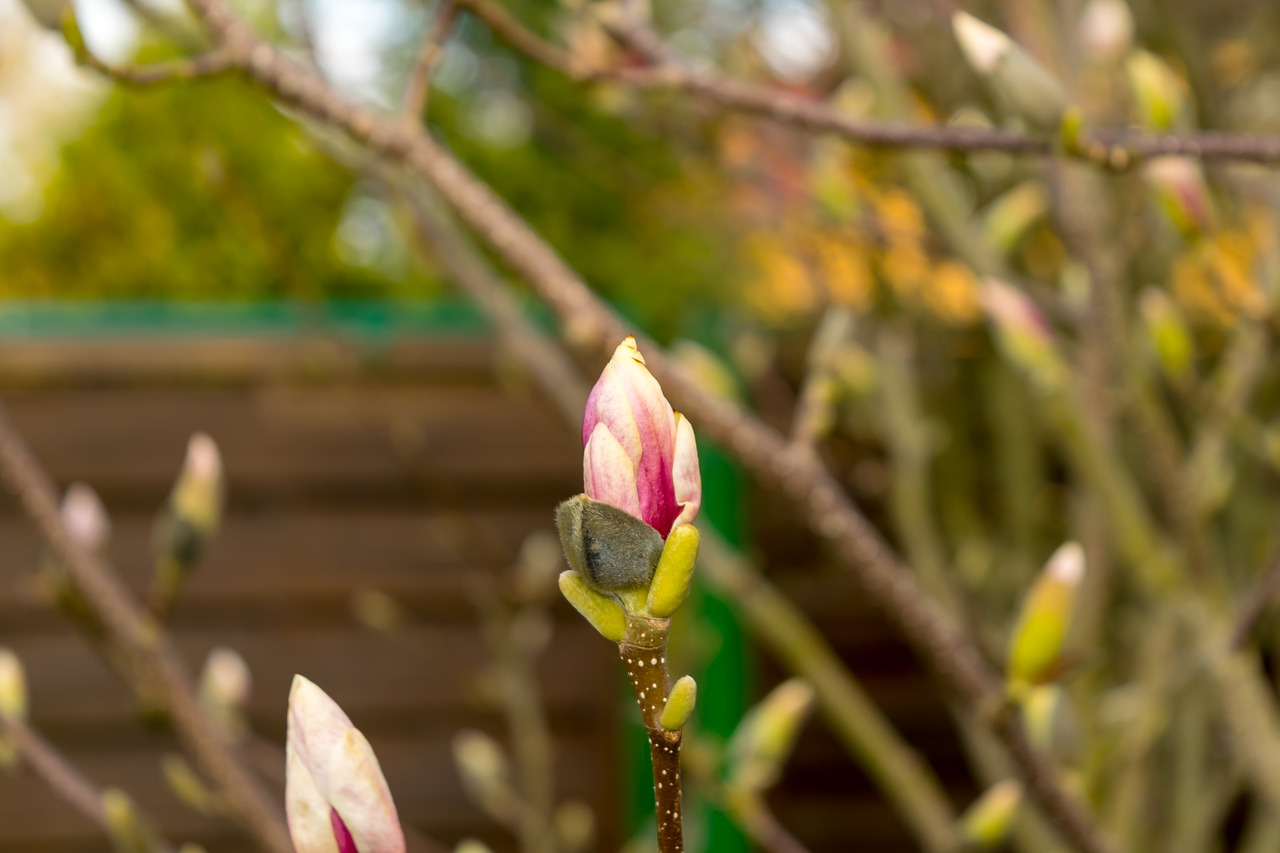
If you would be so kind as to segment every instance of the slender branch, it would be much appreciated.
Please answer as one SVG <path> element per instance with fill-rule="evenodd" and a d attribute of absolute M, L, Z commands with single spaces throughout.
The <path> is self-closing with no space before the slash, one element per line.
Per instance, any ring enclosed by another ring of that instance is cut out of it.
<path fill-rule="evenodd" d="M 0 714 L 0 738 L 13 747 L 22 758 L 25 765 L 41 777 L 51 791 L 109 836 L 113 830 L 101 800 L 103 792 L 37 731 L 26 722 Z M 152 837 L 151 853 L 171 853 L 173 848 L 164 840 Z"/>
<path fill-rule="evenodd" d="M 238 758 L 236 751 L 200 706 L 191 678 L 170 642 L 157 625 L 145 616 L 106 561 L 78 546 L 63 529 L 54 488 L 0 406 L 0 478 L 20 502 L 27 515 L 76 584 L 122 652 L 136 687 L 142 691 L 153 686 L 160 692 L 177 732 L 203 771 L 226 797 L 229 813 L 243 829 L 273 853 L 291 853 L 292 848 L 280 810 Z"/>
<path fill-rule="evenodd" d="M 729 79 L 716 72 L 667 64 L 651 69 L 589 67 L 565 51 L 533 33 L 494 0 L 458 0 L 518 51 L 578 81 L 613 80 L 644 88 L 681 90 L 696 94 L 724 108 L 760 115 L 778 122 L 811 131 L 833 133 L 855 143 L 877 147 L 938 149 L 962 152 L 993 151 L 1015 154 L 1073 156 L 1107 168 L 1130 168 L 1136 161 L 1162 156 L 1186 156 L 1208 161 L 1236 161 L 1280 165 L 1280 137 L 1224 132 L 1155 134 L 1139 130 L 1100 129 L 1091 131 L 1078 151 L 1066 151 L 1052 139 L 1001 129 L 891 123 L 851 117 L 822 102 L 773 88 Z"/>
<path fill-rule="evenodd" d="M 1245 598 L 1236 618 L 1230 640 L 1230 646 L 1233 651 L 1238 651 L 1248 645 L 1258 625 L 1273 604 L 1275 599 L 1280 592 L 1280 549 L 1277 549 Z"/>
<path fill-rule="evenodd" d="M 101 802 L 101 795 L 97 787 L 36 731 L 24 722 L 5 715 L 0 715 L 0 738 L 15 748 L 29 768 L 39 775 L 53 792 L 96 826 L 104 831 L 110 829 Z"/>
<path fill-rule="evenodd" d="M 414 118 L 421 117 L 425 112 L 429 95 L 431 77 L 443 54 L 444 45 L 451 27 L 458 11 L 458 3 L 454 0 L 441 0 L 441 5 L 425 37 L 406 89 L 402 108 L 405 115 Z"/>
<path fill-rule="evenodd" d="M 116 81 L 135 86 L 147 86 L 181 80 L 188 80 L 225 73 L 234 69 L 235 65 L 232 57 L 225 52 L 215 49 L 201 55 L 140 66 L 117 65 L 101 59 L 92 52 L 85 41 L 74 14 L 69 14 L 64 20 L 64 34 L 79 63 L 91 68 Z"/>

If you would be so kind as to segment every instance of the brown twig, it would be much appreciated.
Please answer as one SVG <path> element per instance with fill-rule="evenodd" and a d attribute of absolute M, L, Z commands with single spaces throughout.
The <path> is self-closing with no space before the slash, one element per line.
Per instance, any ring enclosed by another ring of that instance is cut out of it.
<path fill-rule="evenodd" d="M 1230 640 L 1230 649 L 1238 652 L 1249 643 L 1256 628 L 1273 604 L 1280 591 L 1280 549 L 1278 549 L 1246 596 L 1236 618 Z"/>
<path fill-rule="evenodd" d="M 417 118 L 424 114 L 429 96 L 431 77 L 442 56 L 445 42 L 458 11 L 458 3 L 454 0 L 442 0 L 440 7 L 423 41 L 406 89 L 402 108 L 405 115 Z"/>
<path fill-rule="evenodd" d="M 136 86 L 147 86 L 175 81 L 195 79 L 225 73 L 236 68 L 232 57 L 225 52 L 215 49 L 201 55 L 156 63 L 144 66 L 128 66 L 109 63 L 95 55 L 85 42 L 77 20 L 74 14 L 68 14 L 64 20 L 64 34 L 79 63 L 91 68 L 116 81 Z"/>
<path fill-rule="evenodd" d="M 514 270 L 525 278 L 560 318 L 569 341 L 580 347 L 604 354 L 629 332 L 550 246 L 484 184 L 432 139 L 418 123 L 380 114 L 347 101 L 316 74 L 289 59 L 249 29 L 222 0 L 188 0 L 215 39 L 257 83 L 300 112 L 352 136 L 392 162 L 402 163 L 436 190 L 470 228 Z M 807 454 L 797 454 L 781 436 L 733 404 L 710 397 L 648 341 L 642 342 L 651 370 L 704 434 L 716 439 L 756 474 L 795 502 L 811 525 L 828 543 L 953 693 L 982 714 L 1002 704 L 1002 685 L 956 622 L 941 611 L 923 592 L 880 535 L 856 507 L 832 473 Z M 1017 720 L 1006 714 L 993 722 L 1036 797 L 1070 841 L 1085 852 L 1111 849 L 1091 818 L 1065 790 L 1054 767 L 1031 748 Z"/>
<path fill-rule="evenodd" d="M 1077 157 L 1107 168 L 1130 168 L 1136 161 L 1162 156 L 1186 156 L 1208 161 L 1236 161 L 1280 165 L 1280 137 L 1221 132 L 1155 134 L 1137 130 L 1091 130 L 1077 151 L 1062 150 L 1055 140 L 1002 129 L 900 124 L 850 117 L 823 102 L 765 86 L 728 79 L 716 72 L 669 64 L 653 68 L 592 68 L 533 33 L 493 0 L 459 0 L 512 46 L 532 59 L 580 81 L 613 80 L 644 88 L 681 90 L 698 95 L 724 108 L 760 115 L 780 123 L 812 131 L 832 133 L 859 144 L 900 149 L 919 148 L 964 152 L 989 151 L 1028 155 L 1056 154 Z"/>
<path fill-rule="evenodd" d="M 77 545 L 67 534 L 61 521 L 55 489 L 47 474 L 42 470 L 7 417 L 7 413 L 0 406 L 0 478 L 20 502 L 25 512 L 120 648 L 135 686 L 141 689 L 157 688 L 176 730 L 202 770 L 226 798 L 229 813 L 243 829 L 273 853 L 291 853 L 292 847 L 280 810 L 241 763 L 235 750 L 199 704 L 192 680 L 166 635 L 140 610 L 107 562 Z"/>
<path fill-rule="evenodd" d="M 51 791 L 100 829 L 107 831 L 109 827 L 98 788 L 36 731 L 24 722 L 0 714 L 0 737 L 15 748 L 27 766 L 43 779 Z"/>

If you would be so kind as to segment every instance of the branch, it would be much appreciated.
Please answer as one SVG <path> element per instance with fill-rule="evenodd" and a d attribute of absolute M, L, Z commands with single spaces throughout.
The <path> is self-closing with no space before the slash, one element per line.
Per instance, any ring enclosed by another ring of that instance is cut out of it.
<path fill-rule="evenodd" d="M 26 723 L 6 715 L 0 714 L 0 739 L 13 746 L 21 756 L 25 765 L 36 773 L 56 795 L 105 833 L 111 836 L 113 829 L 102 803 L 102 791 L 63 756 L 57 749 Z M 172 847 L 158 839 L 152 839 L 156 845 L 151 853 L 171 853 Z"/>
<path fill-rule="evenodd" d="M 220 74 L 233 70 L 235 66 L 232 57 L 223 51 L 216 49 L 198 56 L 167 61 L 144 66 L 126 66 L 109 63 L 94 54 L 85 41 L 74 13 L 68 13 L 64 20 L 64 36 L 71 47 L 79 64 L 89 67 L 118 82 L 136 86 L 147 86 L 179 80 L 188 80 Z"/>
<path fill-rule="evenodd" d="M 1280 549 L 1271 558 L 1267 566 L 1248 593 L 1238 614 L 1230 637 L 1230 648 L 1234 651 L 1239 651 L 1247 645 L 1259 623 L 1273 604 L 1276 597 L 1280 592 Z"/>
<path fill-rule="evenodd" d="M 1138 161 L 1160 156 L 1184 156 L 1209 161 L 1233 161 L 1280 165 L 1280 137 L 1221 132 L 1154 134 L 1143 131 L 1110 129 L 1090 131 L 1078 146 L 1069 151 L 1052 139 L 1002 129 L 900 124 L 849 117 L 824 103 L 766 86 L 732 80 L 714 72 L 667 63 L 654 68 L 590 68 L 531 31 L 493 0 L 458 0 L 519 52 L 578 81 L 613 80 L 648 89 L 670 89 L 696 94 L 724 108 L 763 116 L 779 123 L 811 131 L 833 133 L 852 142 L 875 147 L 936 149 L 963 152 L 990 151 L 1039 156 L 1058 155 L 1075 157 L 1109 169 L 1128 169 Z"/>
<path fill-rule="evenodd" d="M 425 111 L 430 89 L 431 77 L 442 56 L 444 44 L 459 8 L 456 0 L 442 0 L 439 10 L 425 37 L 409 81 L 403 101 L 403 111 L 406 116 L 416 118 L 421 117 Z"/>
<path fill-rule="evenodd" d="M 568 341 L 598 354 L 606 353 L 629 331 L 546 242 L 485 185 L 429 136 L 419 124 L 351 104 L 311 71 L 298 65 L 250 30 L 222 0 L 188 0 L 217 43 L 232 54 L 248 75 L 282 102 L 361 141 L 389 161 L 403 164 L 437 191 L 469 227 L 516 272 L 523 276 L 560 318 Z M 1003 705 L 1002 683 L 961 629 L 926 596 L 904 566 L 826 468 L 736 405 L 709 397 L 649 341 L 641 341 L 652 372 L 700 429 L 735 455 L 762 480 L 792 499 L 815 531 L 819 533 L 952 692 L 981 713 Z M 1066 836 L 1081 850 L 1097 852 L 1111 849 L 1088 814 L 1063 787 L 1055 767 L 1031 748 L 1015 716 L 1003 712 L 992 722 L 1034 793 Z"/>
<path fill-rule="evenodd" d="M 177 732 L 201 768 L 225 796 L 231 817 L 271 853 L 291 853 L 292 848 L 280 811 L 237 757 L 235 750 L 199 704 L 191 678 L 167 637 L 154 622 L 145 617 L 106 561 L 76 545 L 62 526 L 55 489 L 47 474 L 39 466 L 0 405 L 0 479 L 19 500 L 25 512 L 91 606 L 124 655 L 126 665 L 137 689 L 155 687 L 164 701 Z"/>

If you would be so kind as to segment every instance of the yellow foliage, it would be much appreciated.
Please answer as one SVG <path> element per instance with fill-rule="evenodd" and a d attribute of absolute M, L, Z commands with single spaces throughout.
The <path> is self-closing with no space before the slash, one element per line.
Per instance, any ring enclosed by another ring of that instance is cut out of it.
<path fill-rule="evenodd" d="M 924 304 L 945 322 L 960 324 L 975 322 L 981 315 L 979 300 L 979 284 L 976 277 L 969 268 L 956 262 L 947 260 L 939 263 L 934 267 L 930 282 L 924 292 Z"/>

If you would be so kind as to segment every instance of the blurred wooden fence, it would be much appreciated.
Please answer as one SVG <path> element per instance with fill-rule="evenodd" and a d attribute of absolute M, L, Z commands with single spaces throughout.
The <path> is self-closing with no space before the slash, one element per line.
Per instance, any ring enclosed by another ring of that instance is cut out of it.
<path fill-rule="evenodd" d="M 81 479 L 98 490 L 113 515 L 112 559 L 137 590 L 148 583 L 150 522 L 177 472 L 189 434 L 202 429 L 219 441 L 229 474 L 230 501 L 224 530 L 185 592 L 173 620 L 178 645 L 195 667 L 214 645 L 229 645 L 244 654 L 253 669 L 252 724 L 280 743 L 291 675 L 301 671 L 333 695 L 369 737 L 380 757 L 403 817 L 447 841 L 474 834 L 503 847 L 503 837 L 460 793 L 448 745 L 459 728 L 477 724 L 502 736 L 501 716 L 486 695 L 487 658 L 473 601 L 476 578 L 507 571 L 527 534 L 550 530 L 554 503 L 580 489 L 580 458 L 575 439 L 536 398 L 498 386 L 490 343 L 470 335 L 403 342 L 372 350 L 325 340 L 271 339 L 24 341 L 0 343 L 0 394 L 34 451 L 61 485 Z M 127 788 L 177 840 L 196 839 L 224 851 L 233 835 L 178 803 L 161 780 L 159 758 L 173 746 L 170 737 L 141 729 L 126 692 L 59 615 L 33 597 L 31 580 L 40 547 L 11 500 L 0 515 L 0 642 L 16 649 L 29 668 L 33 722 L 97 782 Z M 542 660 L 542 684 L 555 733 L 561 791 L 593 805 L 605 838 L 616 839 L 617 704 L 612 650 L 558 603 L 554 637 Z M 90 825 L 30 778 L 0 776 L 0 849 L 16 851 L 104 850 L 105 842 Z M 352 614 L 352 594 L 371 589 L 389 594 L 412 615 L 411 625 L 390 637 L 365 629 Z"/>
<path fill-rule="evenodd" d="M 504 387 L 492 342 L 475 334 L 435 334 L 363 346 L 348 340 L 265 335 L 231 336 L 7 339 L 0 333 L 0 396 L 40 459 L 62 486 L 79 479 L 98 489 L 113 516 L 112 559 L 137 591 L 148 583 L 150 524 L 178 469 L 189 434 L 205 430 L 219 442 L 229 474 L 230 498 L 224 529 L 181 600 L 173 619 L 178 644 L 194 668 L 216 644 L 239 650 L 253 666 L 252 724 L 266 737 L 282 743 L 285 703 L 292 674 L 301 671 L 331 693 L 369 736 L 382 762 L 403 818 L 448 844 L 471 834 L 507 851 L 512 843 L 461 794 L 448 746 L 455 731 L 473 725 L 506 737 L 492 697 L 474 599 L 475 580 L 507 571 L 529 533 L 550 530 L 554 503 L 581 489 L 578 439 L 530 389 Z M 195 814 L 176 800 L 161 779 L 160 756 L 174 747 L 170 736 L 142 729 L 126 692 L 64 621 L 32 593 L 39 545 L 10 499 L 0 504 L 0 643 L 13 647 L 29 667 L 33 722 L 97 782 L 127 788 L 176 840 L 198 840 L 214 851 L 246 849 L 225 826 Z M 752 531 L 781 585 L 810 611 L 907 735 L 967 797 L 971 792 L 937 695 L 845 576 L 823 572 L 818 552 L 767 498 L 757 504 Z M 553 641 L 541 659 L 542 686 L 555 735 L 559 793 L 588 801 L 600 821 L 601 850 L 616 849 L 622 835 L 619 683 L 611 649 L 556 598 Z M 774 801 L 780 816 L 817 852 L 914 849 L 897 818 L 819 722 L 810 725 Z M 107 849 L 94 828 L 27 776 L 0 776 L 0 851 L 65 852 Z M 353 615 L 353 596 L 368 589 L 390 594 L 413 617 L 408 627 L 391 636 L 367 630 Z M 781 677 L 764 658 L 762 689 Z"/>

